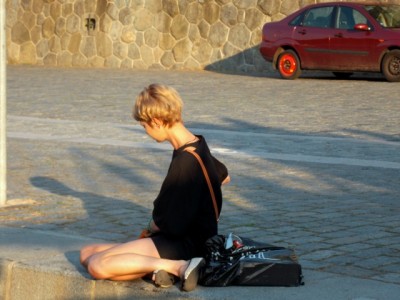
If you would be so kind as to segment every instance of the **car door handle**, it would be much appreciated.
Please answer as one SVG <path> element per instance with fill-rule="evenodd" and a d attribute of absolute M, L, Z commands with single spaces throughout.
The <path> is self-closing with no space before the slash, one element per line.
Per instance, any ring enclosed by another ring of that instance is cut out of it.
<path fill-rule="evenodd" d="M 297 32 L 300 34 L 305 35 L 307 32 L 305 29 L 302 29 Z"/>
<path fill-rule="evenodd" d="M 343 38 L 343 34 L 342 33 L 338 33 L 334 35 L 334 37 L 341 38 Z"/>

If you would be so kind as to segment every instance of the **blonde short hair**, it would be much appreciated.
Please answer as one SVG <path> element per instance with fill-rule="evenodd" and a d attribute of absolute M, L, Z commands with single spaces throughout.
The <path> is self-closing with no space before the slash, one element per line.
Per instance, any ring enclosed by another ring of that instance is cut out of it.
<path fill-rule="evenodd" d="M 171 126 L 177 122 L 181 122 L 182 120 L 181 114 L 182 114 L 183 103 L 178 93 L 174 88 L 159 84 L 152 84 L 142 90 L 142 92 L 137 96 L 133 109 L 133 117 L 136 121 L 143 122 L 150 124 L 153 119 L 156 118 L 162 121 L 164 125 Z"/>

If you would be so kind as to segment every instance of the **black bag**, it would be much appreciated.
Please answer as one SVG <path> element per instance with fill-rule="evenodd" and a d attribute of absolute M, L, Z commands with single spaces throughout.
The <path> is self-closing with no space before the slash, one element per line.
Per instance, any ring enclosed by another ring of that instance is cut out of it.
<path fill-rule="evenodd" d="M 256 242 L 250 239 L 241 238 L 230 233 L 226 238 L 224 235 L 217 235 L 211 238 L 206 241 L 207 253 L 205 267 L 200 271 L 199 284 L 206 286 L 220 286 L 237 285 L 260 286 L 298 286 L 303 284 L 301 267 L 295 254 L 294 250 Z"/>

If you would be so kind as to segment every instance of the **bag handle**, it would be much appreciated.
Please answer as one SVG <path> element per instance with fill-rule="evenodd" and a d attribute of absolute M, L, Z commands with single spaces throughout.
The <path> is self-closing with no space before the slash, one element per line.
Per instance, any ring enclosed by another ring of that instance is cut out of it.
<path fill-rule="evenodd" d="M 192 147 L 188 147 L 183 150 L 192 154 L 198 161 L 201 167 L 208 186 L 211 196 L 213 203 L 215 214 L 217 222 L 219 221 L 219 215 L 217 203 L 212 185 L 206 169 L 204 164 L 201 158 L 194 150 L 196 148 Z"/>

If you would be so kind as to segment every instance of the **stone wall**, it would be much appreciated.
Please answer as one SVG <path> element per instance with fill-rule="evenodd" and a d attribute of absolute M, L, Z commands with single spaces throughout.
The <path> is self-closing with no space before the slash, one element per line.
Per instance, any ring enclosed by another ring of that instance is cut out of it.
<path fill-rule="evenodd" d="M 229 71 L 261 71 L 271 67 L 261 59 L 257 47 L 260 42 L 262 25 L 266 22 L 277 20 L 307 4 L 325 1 L 288 0 L 106 0 L 6 0 L 7 24 L 6 22 L 8 63 L 72 67 L 100 67 L 150 69 L 215 69 Z"/>

